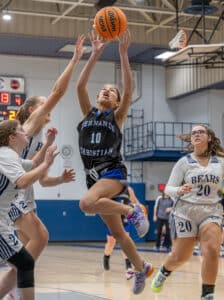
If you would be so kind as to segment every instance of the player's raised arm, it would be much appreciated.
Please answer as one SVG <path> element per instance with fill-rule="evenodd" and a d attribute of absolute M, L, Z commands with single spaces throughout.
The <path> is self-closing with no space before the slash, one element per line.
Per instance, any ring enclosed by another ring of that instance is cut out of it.
<path fill-rule="evenodd" d="M 35 132 L 39 123 L 43 122 L 47 114 L 49 114 L 59 101 L 65 93 L 66 91 L 78 61 L 80 60 L 85 50 L 83 44 L 85 40 L 85 36 L 81 35 L 78 39 L 75 46 L 74 53 L 72 58 L 63 72 L 57 80 L 54 85 L 52 89 L 50 94 L 44 104 L 40 106 L 34 111 L 23 125 L 24 129 L 29 136 L 32 136 Z"/>
<path fill-rule="evenodd" d="M 133 91 L 132 80 L 132 74 L 129 61 L 128 54 L 128 49 L 130 45 L 130 32 L 127 30 L 119 39 L 119 50 L 120 56 L 122 83 L 122 93 L 121 102 L 118 108 L 115 112 L 115 116 L 116 118 L 117 124 L 121 127 L 125 120 L 127 116 L 129 107 L 131 103 Z"/>
<path fill-rule="evenodd" d="M 103 51 L 107 43 L 103 38 L 96 35 L 94 31 L 92 31 L 89 35 L 92 46 L 92 52 L 80 75 L 78 79 L 76 88 L 77 88 L 78 97 L 80 105 L 83 115 L 87 115 L 89 112 L 91 108 L 91 104 L 88 93 L 87 88 L 87 84 L 91 73 L 96 63 Z"/>

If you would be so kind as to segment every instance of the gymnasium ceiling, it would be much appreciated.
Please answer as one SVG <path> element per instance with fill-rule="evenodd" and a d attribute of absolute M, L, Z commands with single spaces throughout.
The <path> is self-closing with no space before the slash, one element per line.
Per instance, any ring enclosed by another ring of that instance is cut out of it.
<path fill-rule="evenodd" d="M 6 0 L 0 0 L 0 9 L 2 13 L 7 12 L 12 15 L 12 20 L 7 22 L 0 18 L 0 54 L 12 54 L 67 58 L 71 57 L 71 52 L 62 52 L 58 50 L 68 44 L 72 45 L 80 33 L 86 34 L 91 30 L 96 10 L 95 5 L 98 0 Z M 183 9 L 192 5 L 190 0 L 119 0 L 114 4 L 120 7 L 126 14 L 132 37 L 132 43 L 129 54 L 131 62 L 149 64 L 153 62 L 153 57 L 159 54 L 168 48 L 168 43 L 175 35 L 177 31 L 177 14 L 179 28 L 184 28 L 189 36 L 201 15 L 184 14 Z M 209 36 L 213 32 L 219 18 L 224 9 L 223 0 L 212 0 L 210 4 L 216 6 L 218 9 L 214 14 L 206 15 L 199 25 L 198 29 L 199 33 Z M 118 61 L 117 48 L 117 44 L 114 42 L 107 47 L 101 58 L 102 60 L 111 61 Z M 211 41 L 213 43 L 223 42 L 224 38 L 223 29 L 223 18 L 217 28 Z M 199 35 L 194 35 L 191 40 L 191 44 L 201 44 L 203 42 Z M 178 4 L 178 15 L 176 12 L 176 1 Z M 88 54 L 83 58 L 88 58 Z"/>

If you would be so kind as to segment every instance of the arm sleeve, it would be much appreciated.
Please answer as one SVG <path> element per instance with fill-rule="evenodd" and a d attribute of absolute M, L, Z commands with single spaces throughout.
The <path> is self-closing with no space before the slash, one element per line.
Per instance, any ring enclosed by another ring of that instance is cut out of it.
<path fill-rule="evenodd" d="M 179 188 L 183 183 L 184 181 L 185 169 L 185 158 L 182 158 L 175 164 L 173 168 L 167 184 L 165 189 L 165 193 L 169 195 L 171 198 L 175 198 L 179 195 L 177 193 Z"/>

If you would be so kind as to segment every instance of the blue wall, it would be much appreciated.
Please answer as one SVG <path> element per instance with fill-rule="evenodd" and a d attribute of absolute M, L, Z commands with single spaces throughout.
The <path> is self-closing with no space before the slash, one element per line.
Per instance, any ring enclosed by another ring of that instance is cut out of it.
<path fill-rule="evenodd" d="M 101 219 L 98 215 L 92 216 L 87 216 L 80 210 L 79 205 L 79 201 L 67 200 L 37 200 L 37 208 L 38 214 L 41 219 L 48 229 L 50 236 L 50 241 L 62 241 L 60 242 L 69 241 L 105 241 L 105 231 L 104 224 Z M 133 227 L 130 234 L 135 242 L 143 242 L 149 240 L 154 240 L 154 225 L 152 224 L 153 208 L 154 202 L 150 201 L 145 201 L 145 184 L 143 183 L 130 184 L 135 191 L 136 195 L 141 203 L 147 206 L 149 214 L 149 219 L 151 224 L 149 232 L 145 238 L 140 239 L 137 235 Z"/>

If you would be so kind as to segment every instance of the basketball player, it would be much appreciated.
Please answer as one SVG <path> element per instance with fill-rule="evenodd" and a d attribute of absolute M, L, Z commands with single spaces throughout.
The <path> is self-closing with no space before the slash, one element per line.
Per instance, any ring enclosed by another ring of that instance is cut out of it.
<path fill-rule="evenodd" d="M 87 213 L 98 213 L 106 224 L 114 238 L 118 241 L 122 249 L 136 269 L 135 283 L 132 291 L 136 294 L 141 293 L 144 289 L 146 277 L 152 274 L 153 269 L 152 265 L 142 260 L 137 251 L 134 243 L 124 230 L 121 219 L 121 215 L 125 215 L 134 224 L 139 236 L 143 236 L 147 233 L 149 226 L 148 220 L 144 215 L 139 205 L 133 206 L 122 204 L 111 199 L 120 194 L 124 189 L 127 183 L 127 173 L 126 168 L 122 162 L 120 151 L 122 139 L 120 129 L 126 119 L 132 96 L 132 79 L 128 56 L 128 50 L 130 43 L 130 34 L 127 30 L 119 40 L 119 49 L 121 64 L 123 91 L 122 97 L 115 86 L 111 84 L 106 84 L 100 91 L 97 97 L 97 108 L 92 106 L 89 97 L 86 86 L 90 75 L 107 42 L 106 42 L 92 31 L 90 38 L 92 45 L 92 52 L 89 59 L 83 69 L 77 83 L 77 90 L 80 105 L 84 118 L 78 126 L 79 138 L 79 149 L 86 173 L 87 185 L 89 189 L 80 200 L 80 206 L 81 210 Z"/>
<path fill-rule="evenodd" d="M 107 241 L 105 245 L 104 252 L 103 262 L 104 270 L 107 270 L 106 271 L 110 269 L 110 257 L 116 244 L 116 240 L 112 235 L 108 227 L 106 225 L 105 228 Z M 135 195 L 134 191 L 130 186 L 127 188 L 127 192 L 120 194 L 119 197 L 116 197 L 115 200 L 119 201 L 126 204 L 130 203 L 130 201 L 135 204 L 139 204 L 139 202 L 136 196 Z M 132 265 L 130 261 L 127 257 L 125 253 L 122 251 L 122 256 L 124 257 L 126 270 L 126 276 L 127 280 L 131 279 L 134 275 L 134 271 L 132 267 Z M 122 215 L 121 217 L 123 226 L 127 234 L 130 234 L 130 224 L 127 219 L 127 217 Z"/>
<path fill-rule="evenodd" d="M 160 292 L 167 277 L 178 267 L 190 259 L 194 248 L 195 243 L 199 240 L 203 257 L 201 269 L 202 283 L 202 292 L 201 299 L 206 300 L 213 300 L 215 285 L 218 269 L 218 262 L 222 233 L 221 229 L 222 221 L 222 214 L 221 195 L 220 191 L 224 174 L 224 149 L 220 146 L 220 141 L 212 130 L 206 126 L 202 125 L 198 125 L 193 127 L 190 135 L 184 135 L 183 139 L 189 141 L 190 153 L 179 160 L 176 164 L 173 169 L 166 187 L 165 191 L 170 197 L 178 199 L 174 205 L 173 211 L 171 213 L 171 233 L 174 239 L 172 251 L 166 259 L 163 265 L 152 281 L 151 287 L 154 292 Z"/>
<path fill-rule="evenodd" d="M 36 152 L 40 149 L 43 144 L 43 128 L 50 120 L 50 113 L 64 94 L 71 78 L 76 65 L 82 56 L 84 52 L 83 44 L 85 39 L 84 34 L 78 38 L 75 48 L 73 56 L 66 68 L 56 82 L 50 94 L 47 99 L 41 96 L 37 96 L 27 99 L 18 112 L 17 117 L 23 126 L 27 136 L 29 137 L 29 144 L 23 152 L 23 158 L 27 158 L 32 159 Z M 44 249 L 48 242 L 48 231 L 35 212 L 36 206 L 34 198 L 34 194 L 33 187 L 31 186 L 25 190 L 25 198 L 23 194 L 15 200 L 9 212 L 9 216 L 14 223 L 18 231 L 20 239 L 29 251 L 33 258 L 36 260 Z M 49 177 L 46 172 L 40 179 L 40 183 L 44 186 L 52 186 L 63 183 L 69 182 L 74 180 L 74 170 L 65 170 L 61 176 L 57 177 Z M 0 283 L 0 298 L 10 291 L 15 286 L 16 280 L 16 274 L 14 269 L 10 269 L 5 275 Z"/>
<path fill-rule="evenodd" d="M 22 160 L 19 156 L 24 148 L 28 143 L 28 139 L 21 125 L 16 120 L 12 121 L 7 120 L 0 123 L 0 193 L 1 197 L 0 206 L 0 258 L 14 266 L 17 270 L 17 282 L 20 293 L 23 300 L 34 300 L 34 269 L 35 263 L 34 259 L 27 249 L 25 249 L 21 242 L 17 237 L 11 225 L 9 225 L 8 215 L 8 211 L 10 207 L 10 202 L 21 193 L 23 193 L 25 188 L 32 184 L 44 174 L 52 163 L 56 154 L 55 155 L 56 146 L 51 146 L 47 149 L 44 161 L 40 164 L 40 157 L 32 160 Z"/>

